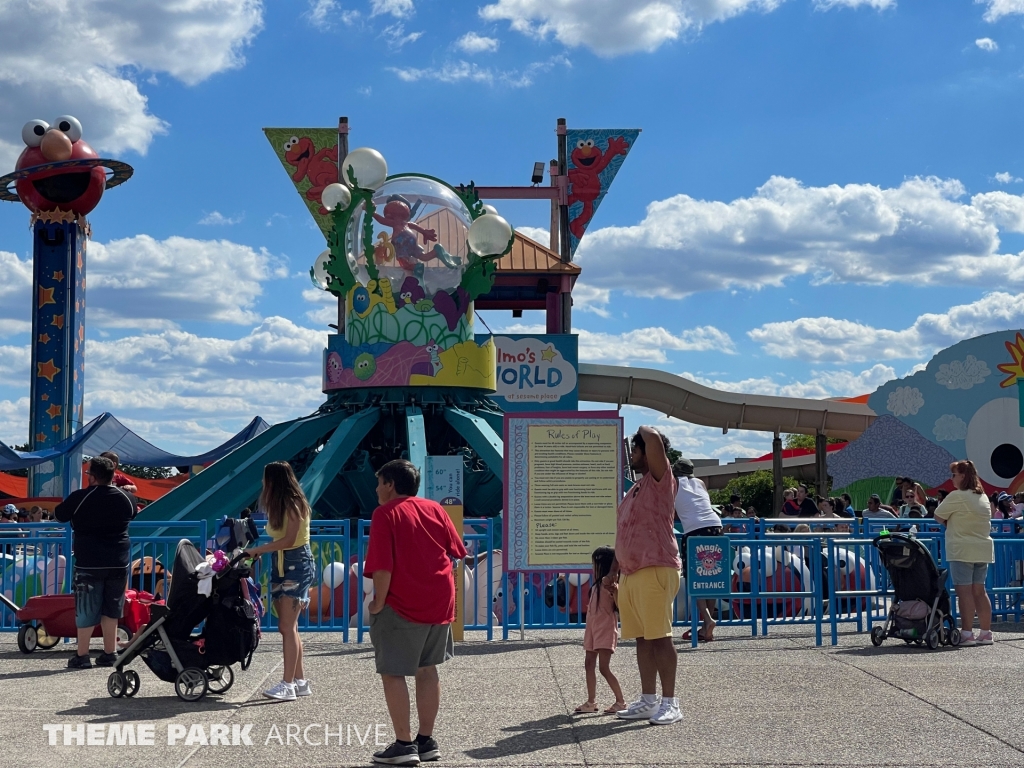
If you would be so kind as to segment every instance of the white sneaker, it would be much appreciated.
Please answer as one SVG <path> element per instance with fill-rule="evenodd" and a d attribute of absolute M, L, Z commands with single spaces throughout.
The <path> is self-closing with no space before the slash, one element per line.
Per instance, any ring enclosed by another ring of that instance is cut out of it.
<path fill-rule="evenodd" d="M 616 712 L 616 716 L 620 719 L 629 720 L 638 720 L 649 719 L 659 711 L 660 705 L 660 699 L 656 699 L 652 702 L 646 702 L 642 698 L 630 704 L 626 709 Z"/>
<path fill-rule="evenodd" d="M 681 721 L 683 717 L 677 704 L 663 700 L 656 714 L 648 719 L 652 725 L 666 725 L 675 723 Z"/>
<path fill-rule="evenodd" d="M 308 679 L 297 679 L 295 681 L 295 695 L 299 697 L 312 696 L 311 686 Z"/>
<path fill-rule="evenodd" d="M 263 692 L 263 696 L 267 698 L 282 701 L 294 701 L 296 698 L 296 686 L 282 680 L 272 688 Z"/>

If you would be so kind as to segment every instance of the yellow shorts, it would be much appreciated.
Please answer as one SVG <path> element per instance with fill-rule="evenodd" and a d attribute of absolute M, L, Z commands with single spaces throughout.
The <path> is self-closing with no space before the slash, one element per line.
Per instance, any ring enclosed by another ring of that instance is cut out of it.
<path fill-rule="evenodd" d="M 619 583 L 618 603 L 621 625 L 621 640 L 641 638 L 653 640 L 672 636 L 673 605 L 680 586 L 680 572 L 674 568 L 665 566 L 654 566 L 641 569 L 632 574 L 622 576 Z"/>

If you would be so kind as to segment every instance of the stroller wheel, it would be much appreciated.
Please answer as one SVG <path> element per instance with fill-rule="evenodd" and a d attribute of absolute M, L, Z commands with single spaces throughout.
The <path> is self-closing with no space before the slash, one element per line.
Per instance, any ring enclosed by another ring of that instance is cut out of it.
<path fill-rule="evenodd" d="M 128 697 L 134 697 L 139 690 L 140 686 L 140 678 L 137 672 L 131 669 L 126 669 L 123 673 L 126 683 L 125 693 L 124 695 Z"/>
<path fill-rule="evenodd" d="M 881 646 L 885 639 L 885 628 L 880 626 L 874 626 L 871 631 L 871 641 L 874 646 L 877 647 Z"/>
<path fill-rule="evenodd" d="M 957 628 L 952 628 L 949 633 L 949 644 L 954 647 L 959 646 L 961 639 L 961 631 Z"/>
<path fill-rule="evenodd" d="M 932 630 L 927 633 L 926 638 L 927 647 L 931 650 L 936 650 L 939 646 L 939 636 L 937 631 Z"/>
<path fill-rule="evenodd" d="M 120 698 L 126 694 L 128 685 L 124 673 L 115 670 L 109 675 L 107 685 L 108 692 L 111 697 Z"/>
<path fill-rule="evenodd" d="M 175 683 L 175 690 L 178 697 L 185 701 L 196 701 L 202 698 L 208 691 L 208 680 L 206 674 L 200 669 L 192 667 L 183 670 L 177 676 Z"/>
<path fill-rule="evenodd" d="M 938 630 L 939 634 L 939 644 L 944 646 L 950 644 L 949 639 L 949 631 L 946 627 L 942 627 Z"/>
<path fill-rule="evenodd" d="M 30 654 L 35 651 L 38 645 L 38 634 L 34 624 L 23 624 L 19 629 L 17 639 L 19 650 L 25 654 Z"/>
<path fill-rule="evenodd" d="M 230 665 L 226 666 L 217 666 L 207 669 L 208 685 L 209 692 L 216 694 L 222 694 L 227 692 L 232 686 L 234 682 L 234 674 Z"/>

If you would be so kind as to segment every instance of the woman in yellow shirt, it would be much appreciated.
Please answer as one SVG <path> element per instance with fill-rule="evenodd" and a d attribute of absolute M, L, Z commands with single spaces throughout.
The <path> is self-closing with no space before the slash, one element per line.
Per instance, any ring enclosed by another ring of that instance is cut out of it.
<path fill-rule="evenodd" d="M 295 700 L 297 696 L 311 696 L 310 684 L 304 676 L 302 643 L 297 629 L 298 617 L 309 603 L 309 589 L 317 574 L 309 543 L 311 510 L 291 466 L 286 462 L 275 462 L 265 466 L 259 506 L 267 515 L 266 533 L 273 538 L 269 543 L 247 550 L 247 554 L 254 558 L 272 552 L 271 598 L 274 602 L 283 643 L 284 667 L 282 681 L 264 693 L 265 697 L 281 701 Z"/>
<path fill-rule="evenodd" d="M 985 588 L 988 565 L 994 561 L 994 543 L 991 537 L 991 515 L 990 506 L 973 462 L 960 460 L 950 465 L 955 490 L 948 494 L 935 511 L 935 518 L 946 525 L 945 542 L 945 557 L 957 595 L 961 622 L 961 646 L 989 645 L 993 643 L 991 628 L 992 607 Z M 975 614 L 979 619 L 980 631 L 976 638 L 972 632 Z"/>

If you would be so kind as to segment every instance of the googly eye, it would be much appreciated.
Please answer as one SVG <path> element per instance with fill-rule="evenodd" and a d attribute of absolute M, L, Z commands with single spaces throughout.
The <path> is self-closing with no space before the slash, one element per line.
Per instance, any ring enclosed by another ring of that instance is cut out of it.
<path fill-rule="evenodd" d="M 50 126 L 45 121 L 39 120 L 32 120 L 24 125 L 22 131 L 22 138 L 24 143 L 30 147 L 38 147 L 41 143 L 43 137 Z"/>
<path fill-rule="evenodd" d="M 581 149 L 585 147 L 587 142 L 583 140 L 579 140 L 577 143 L 577 148 Z"/>
<path fill-rule="evenodd" d="M 594 145 L 594 141 L 591 139 L 589 139 L 585 141 L 585 146 L 591 149 Z"/>
<path fill-rule="evenodd" d="M 299 138 L 296 136 L 292 136 L 283 146 L 283 148 L 286 152 L 291 150 L 299 142 Z"/>
<path fill-rule="evenodd" d="M 82 136 L 82 127 L 80 121 L 75 117 L 68 115 L 64 115 L 56 118 L 53 126 L 61 131 L 73 142 L 80 140 Z"/>

